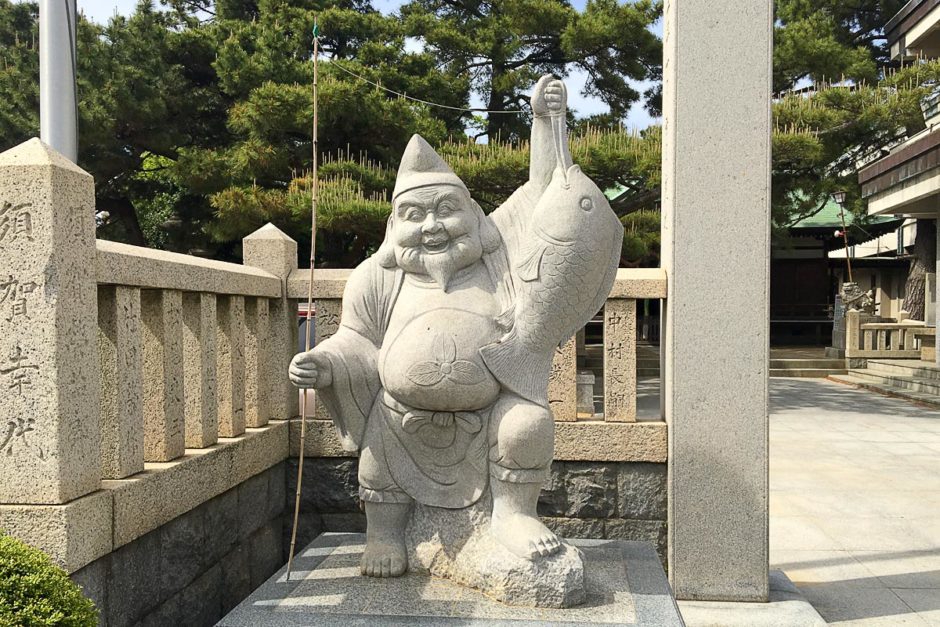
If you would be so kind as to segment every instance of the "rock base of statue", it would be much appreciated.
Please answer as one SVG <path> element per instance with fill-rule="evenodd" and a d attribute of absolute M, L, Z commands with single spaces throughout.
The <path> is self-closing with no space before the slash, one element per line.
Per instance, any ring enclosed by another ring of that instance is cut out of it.
<path fill-rule="evenodd" d="M 563 543 L 561 551 L 550 556 L 527 560 L 511 553 L 490 535 L 491 499 L 488 492 L 475 505 L 463 509 L 446 509 L 416 505 L 406 532 L 409 552 L 409 569 L 413 572 L 430 574 L 483 592 L 486 596 L 506 604 L 531 607 L 570 608 L 585 601 L 583 553 L 576 547 Z"/>

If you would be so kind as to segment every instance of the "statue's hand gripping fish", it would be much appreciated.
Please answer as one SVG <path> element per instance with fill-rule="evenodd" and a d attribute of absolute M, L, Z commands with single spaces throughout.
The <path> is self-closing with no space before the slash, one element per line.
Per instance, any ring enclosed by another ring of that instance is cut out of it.
<path fill-rule="evenodd" d="M 574 334 L 603 306 L 615 279 L 623 237 L 623 228 L 600 189 L 575 164 L 565 170 L 558 168 L 530 216 L 528 242 L 514 268 L 517 277 L 515 305 L 511 312 L 511 329 L 500 341 L 482 348 L 481 353 L 489 369 L 514 392 L 534 402 L 547 403 L 547 383 L 555 348 Z"/>

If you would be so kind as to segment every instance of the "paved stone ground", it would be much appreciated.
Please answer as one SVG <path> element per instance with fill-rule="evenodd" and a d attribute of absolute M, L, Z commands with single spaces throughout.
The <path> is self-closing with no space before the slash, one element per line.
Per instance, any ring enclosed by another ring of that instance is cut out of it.
<path fill-rule="evenodd" d="M 824 380 L 798 379 L 771 379 L 770 464 L 770 530 L 771 568 L 783 570 L 827 621 L 836 625 L 940 625 L 940 412 Z"/>

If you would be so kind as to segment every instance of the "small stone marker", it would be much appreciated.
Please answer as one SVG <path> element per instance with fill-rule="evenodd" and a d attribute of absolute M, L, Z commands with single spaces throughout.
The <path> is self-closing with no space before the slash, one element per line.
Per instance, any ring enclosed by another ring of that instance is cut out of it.
<path fill-rule="evenodd" d="M 0 366 L 0 503 L 62 504 L 99 488 L 101 471 L 98 396 L 99 370 L 97 339 L 96 257 L 94 223 L 94 187 L 92 177 L 36 138 L 0 154 Z"/>

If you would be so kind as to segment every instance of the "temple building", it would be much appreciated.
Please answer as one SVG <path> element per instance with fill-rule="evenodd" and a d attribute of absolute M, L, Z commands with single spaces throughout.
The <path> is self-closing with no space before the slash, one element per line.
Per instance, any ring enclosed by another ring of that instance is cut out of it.
<path fill-rule="evenodd" d="M 885 155 L 861 169 L 859 175 L 863 198 L 867 201 L 869 214 L 875 216 L 902 216 L 909 219 L 937 221 L 940 216 L 940 85 L 922 104 L 925 128 L 911 134 L 898 143 Z M 911 0 L 886 24 L 885 31 L 893 59 L 897 61 L 940 58 L 940 4 L 935 0 Z M 929 324 L 936 325 L 936 270 L 940 263 L 938 258 L 932 275 L 928 274 L 925 318 Z M 900 241 L 894 241 L 896 251 L 911 244 L 913 234 L 910 226 L 899 231 Z"/>

